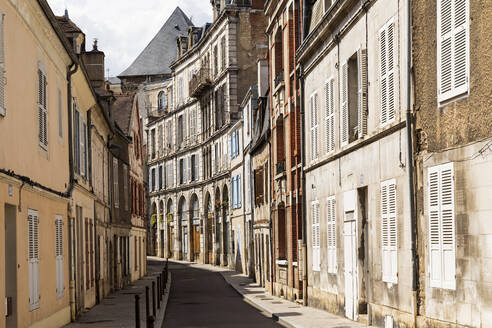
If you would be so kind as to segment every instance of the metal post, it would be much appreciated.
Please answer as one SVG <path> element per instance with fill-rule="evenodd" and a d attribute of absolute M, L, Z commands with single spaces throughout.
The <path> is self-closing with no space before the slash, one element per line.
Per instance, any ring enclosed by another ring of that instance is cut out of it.
<path fill-rule="evenodd" d="M 135 326 L 136 328 L 140 328 L 140 297 L 137 293 L 137 295 L 135 295 Z"/>
<path fill-rule="evenodd" d="M 152 281 L 152 296 L 153 310 L 153 314 L 154 318 L 156 314 L 156 303 L 155 286 L 156 288 L 155 283 L 155 281 Z"/>
<path fill-rule="evenodd" d="M 146 318 L 148 318 L 150 314 L 149 299 L 149 286 L 146 286 L 145 289 L 145 294 L 146 300 L 145 298 L 146 310 Z"/>

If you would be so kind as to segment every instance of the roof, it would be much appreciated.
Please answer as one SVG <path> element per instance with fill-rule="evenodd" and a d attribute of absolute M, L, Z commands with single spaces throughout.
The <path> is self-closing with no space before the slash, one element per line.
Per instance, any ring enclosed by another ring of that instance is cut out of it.
<path fill-rule="evenodd" d="M 134 95 L 120 95 L 115 97 L 116 101 L 112 105 L 112 111 L 114 119 L 117 125 L 127 137 L 130 133 L 130 128 L 131 118 L 133 106 Z"/>
<path fill-rule="evenodd" d="M 121 80 L 119 78 L 115 77 L 109 77 L 108 82 L 110 83 L 108 84 L 115 85 L 121 84 Z"/>
<path fill-rule="evenodd" d="M 129 67 L 119 75 L 119 77 L 140 76 L 171 74 L 170 64 L 176 59 L 177 55 L 176 41 L 177 37 L 187 35 L 189 27 L 193 26 L 192 22 L 178 6 L 152 40 Z"/>
<path fill-rule="evenodd" d="M 58 23 L 64 32 L 65 33 L 83 33 L 81 29 L 72 21 L 70 19 L 68 14 L 68 10 L 65 10 L 65 14 L 62 16 L 55 16 Z"/>

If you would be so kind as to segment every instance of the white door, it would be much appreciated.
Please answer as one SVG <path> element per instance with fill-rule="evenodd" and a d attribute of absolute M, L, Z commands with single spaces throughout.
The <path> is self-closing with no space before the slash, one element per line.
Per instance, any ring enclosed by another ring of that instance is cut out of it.
<path fill-rule="evenodd" d="M 345 313 L 347 317 L 353 320 L 357 320 L 357 303 L 358 305 L 357 296 L 357 277 L 356 254 L 356 221 L 351 221 L 347 222 L 344 222 L 344 253 L 345 275 Z M 354 214 L 352 213 L 346 213 L 346 217 L 349 214 Z"/>

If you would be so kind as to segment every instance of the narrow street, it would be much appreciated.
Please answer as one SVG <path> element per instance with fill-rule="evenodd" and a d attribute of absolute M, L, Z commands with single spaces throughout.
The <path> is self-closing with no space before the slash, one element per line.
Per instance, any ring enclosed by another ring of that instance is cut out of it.
<path fill-rule="evenodd" d="M 242 298 L 224 279 L 220 273 L 191 267 L 185 264 L 168 262 L 172 278 L 171 292 L 167 306 L 163 327 L 167 328 L 172 327 L 281 327 L 279 325 L 245 302 Z"/>

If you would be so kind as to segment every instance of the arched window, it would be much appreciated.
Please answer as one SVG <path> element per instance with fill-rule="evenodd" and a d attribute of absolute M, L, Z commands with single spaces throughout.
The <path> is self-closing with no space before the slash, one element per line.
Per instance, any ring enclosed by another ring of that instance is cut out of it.
<path fill-rule="evenodd" d="M 167 109 L 167 93 L 163 91 L 160 91 L 158 95 L 158 110 L 160 111 L 166 109 Z"/>

